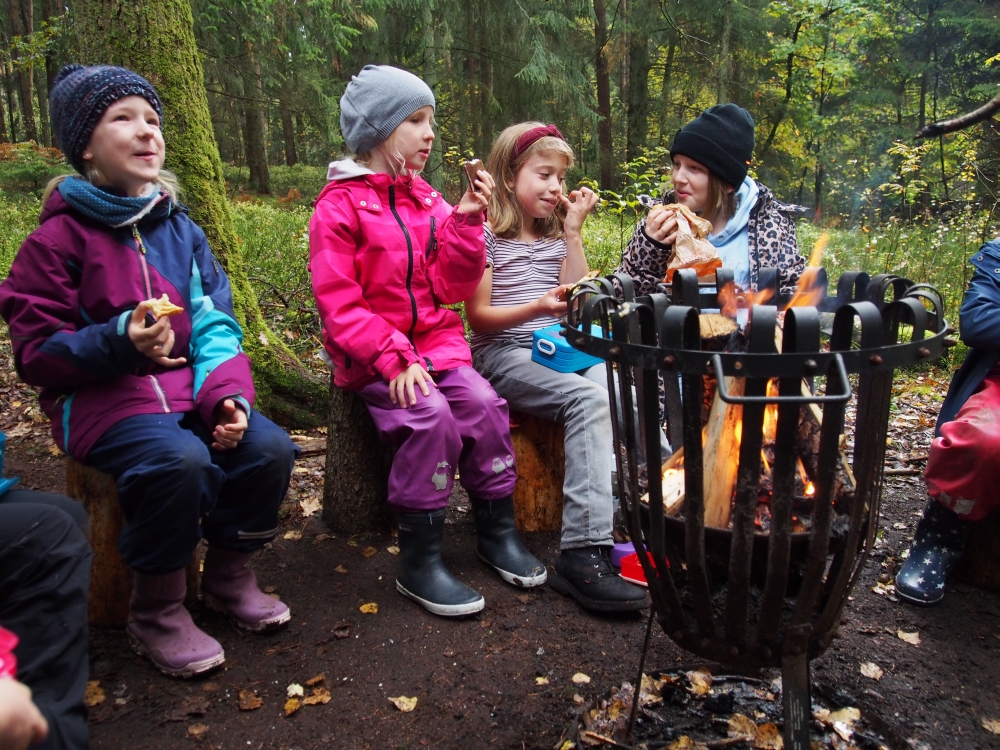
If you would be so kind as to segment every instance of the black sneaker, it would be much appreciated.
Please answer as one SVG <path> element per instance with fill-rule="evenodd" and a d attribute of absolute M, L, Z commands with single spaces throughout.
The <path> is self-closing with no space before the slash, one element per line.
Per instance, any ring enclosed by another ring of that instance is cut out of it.
<path fill-rule="evenodd" d="M 582 548 L 562 550 L 548 583 L 558 592 L 576 599 L 581 606 L 588 610 L 600 612 L 629 612 L 644 609 L 650 605 L 645 590 L 622 579 L 611 564 L 609 558 L 610 546 L 589 546 Z"/>
<path fill-rule="evenodd" d="M 943 597 L 947 577 L 962 556 L 971 527 L 971 522 L 962 518 L 932 498 L 918 523 L 913 543 L 910 547 L 908 557 L 895 578 L 896 593 L 902 599 L 910 603 L 927 606 L 939 603 Z"/>

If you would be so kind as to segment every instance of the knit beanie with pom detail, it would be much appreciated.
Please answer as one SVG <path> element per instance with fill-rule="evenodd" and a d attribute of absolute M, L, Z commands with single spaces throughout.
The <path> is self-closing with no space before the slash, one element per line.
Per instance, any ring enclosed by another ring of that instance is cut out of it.
<path fill-rule="evenodd" d="M 738 189 L 746 177 L 752 158 L 755 140 L 753 119 L 748 111 L 734 104 L 728 103 L 714 106 L 706 110 L 676 133 L 670 149 L 671 158 L 678 153 L 692 159 L 729 184 Z"/>
<path fill-rule="evenodd" d="M 84 171 L 83 154 L 94 130 L 106 111 L 114 102 L 129 96 L 139 96 L 147 100 L 162 120 L 162 103 L 154 88 L 145 78 L 126 68 L 105 65 L 85 66 L 78 64 L 71 64 L 63 67 L 56 76 L 49 95 L 51 123 L 56 142 L 74 168 L 83 175 Z"/>
<path fill-rule="evenodd" d="M 341 112 L 340 119 L 341 130 L 346 144 L 352 153 L 361 154 L 370 151 L 388 138 L 403 121 L 417 110 L 425 106 L 435 107 L 435 97 L 429 86 L 417 76 L 407 71 L 389 65 L 366 65 L 348 84 L 340 101 Z"/>

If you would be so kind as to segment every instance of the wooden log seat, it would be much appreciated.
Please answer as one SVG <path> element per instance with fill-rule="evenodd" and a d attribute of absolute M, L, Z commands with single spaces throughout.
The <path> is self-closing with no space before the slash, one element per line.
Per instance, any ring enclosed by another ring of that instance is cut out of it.
<path fill-rule="evenodd" d="M 564 426 L 531 415 L 511 411 L 511 435 L 514 447 L 517 472 L 517 481 L 513 496 L 517 529 L 522 532 L 557 532 L 562 528 L 563 488 L 565 463 L 564 440 Z"/>
<path fill-rule="evenodd" d="M 981 520 L 973 523 L 965 551 L 954 572 L 954 578 L 979 588 L 994 592 L 1000 592 L 1000 509 L 997 509 Z"/>
<path fill-rule="evenodd" d="M 94 553 L 88 607 L 90 625 L 109 627 L 124 627 L 127 619 L 131 587 L 131 576 L 118 551 L 117 543 L 124 521 L 114 480 L 111 476 L 67 458 L 66 494 L 82 503 L 90 516 L 90 543 Z M 191 603 L 197 599 L 204 548 L 201 543 L 188 567 L 187 603 Z"/>

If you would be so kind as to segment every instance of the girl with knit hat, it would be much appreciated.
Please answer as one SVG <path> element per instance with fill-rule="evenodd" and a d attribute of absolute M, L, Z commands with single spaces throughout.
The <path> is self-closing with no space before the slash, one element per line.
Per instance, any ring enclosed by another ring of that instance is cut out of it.
<path fill-rule="evenodd" d="M 396 67 L 368 65 L 350 81 L 341 100 L 341 130 L 354 157 L 331 163 L 328 184 L 318 197 L 310 227 L 310 269 L 328 355 L 337 387 L 355 392 L 365 401 L 382 441 L 397 448 L 389 475 L 388 500 L 398 519 L 400 556 L 397 590 L 433 613 L 447 617 L 471 614 L 484 608 L 484 597 L 455 578 L 442 563 L 441 552 L 446 507 L 457 469 L 471 498 L 477 531 L 479 557 L 507 582 L 524 587 L 541 585 L 546 579 L 545 567 L 522 546 L 514 526 L 512 495 L 516 477 L 506 403 L 473 368 L 460 314 L 445 307 L 471 297 L 485 270 L 484 215 L 495 182 L 482 170 L 454 208 L 419 175 L 428 160 L 433 142 L 434 94 L 420 78 Z"/>
<path fill-rule="evenodd" d="M 778 268 L 780 292 L 793 293 L 806 263 L 798 250 L 794 222 L 786 205 L 776 200 L 769 188 L 747 176 L 754 146 L 754 122 L 748 111 L 734 104 L 721 104 L 708 109 L 677 132 L 670 149 L 673 166 L 671 177 L 673 189 L 664 196 L 663 203 L 680 203 L 713 224 L 713 230 L 707 239 L 717 250 L 723 266 L 734 271 L 736 285 L 745 291 L 757 290 L 760 267 Z M 652 293 L 665 276 L 677 229 L 677 222 L 672 211 L 658 211 L 640 221 L 616 271 L 631 275 L 636 283 L 636 295 Z"/>
<path fill-rule="evenodd" d="M 206 602 L 249 631 L 277 628 L 290 620 L 288 606 L 260 592 L 253 571 L 246 566 L 252 554 L 277 534 L 277 510 L 286 492 L 297 450 L 284 431 L 253 409 L 254 388 L 227 277 L 209 248 L 204 234 L 177 201 L 174 178 L 163 170 L 162 102 L 148 80 L 122 67 L 70 65 L 59 71 L 50 93 L 51 126 L 58 144 L 80 175 L 55 179 L 47 189 L 39 227 L 24 241 L 0 290 L 0 313 L 10 327 L 17 371 L 25 381 L 37 387 L 57 445 L 70 456 L 114 476 L 125 521 L 119 541 L 121 556 L 134 574 L 127 633 L 134 649 L 168 675 L 189 677 L 224 663 L 223 646 L 196 626 L 185 607 L 186 568 L 201 537 L 209 541 L 201 585 Z M 165 296 L 174 306 L 167 314 L 153 303 Z"/>

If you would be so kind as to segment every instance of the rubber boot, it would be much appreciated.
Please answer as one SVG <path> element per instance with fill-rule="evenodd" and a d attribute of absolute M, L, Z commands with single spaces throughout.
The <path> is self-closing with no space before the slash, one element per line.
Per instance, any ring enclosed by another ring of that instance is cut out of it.
<path fill-rule="evenodd" d="M 545 566 L 523 546 L 516 529 L 512 496 L 492 501 L 471 499 L 473 513 L 478 539 L 477 552 L 480 559 L 497 571 L 503 580 L 518 587 L 530 588 L 545 584 L 547 577 Z"/>
<path fill-rule="evenodd" d="M 961 518 L 953 511 L 932 498 L 917 525 L 915 535 L 906 560 L 895 578 L 896 594 L 909 603 L 927 606 L 939 603 L 943 597 L 947 577 L 964 552 L 972 522 Z"/>
<path fill-rule="evenodd" d="M 291 617 L 289 609 L 284 603 L 261 592 L 258 587 L 255 574 L 247 565 L 253 553 L 239 552 L 210 545 L 205 558 L 202 582 L 202 593 L 205 604 L 212 609 L 228 615 L 237 626 L 245 630 L 259 632 L 276 629 L 287 623 Z"/>
<path fill-rule="evenodd" d="M 166 674 L 178 677 L 190 677 L 207 671 L 223 664 L 225 658 L 222 646 L 196 626 L 183 603 L 186 592 L 186 569 L 181 569 L 170 574 L 151 576 L 135 573 L 126 632 L 133 649 L 140 655 L 148 657 L 156 667 Z"/>
<path fill-rule="evenodd" d="M 480 611 L 486 606 L 482 596 L 453 577 L 441 560 L 441 548 L 444 529 L 445 509 L 435 511 L 397 514 L 399 534 L 400 564 L 397 580 L 397 589 L 432 613 L 443 616 L 462 616 Z"/>
<path fill-rule="evenodd" d="M 611 564 L 609 557 L 611 547 L 595 546 L 562 550 L 549 583 L 556 591 L 575 598 L 584 609 L 599 612 L 629 612 L 643 609 L 649 606 L 646 590 L 621 578 Z"/>

